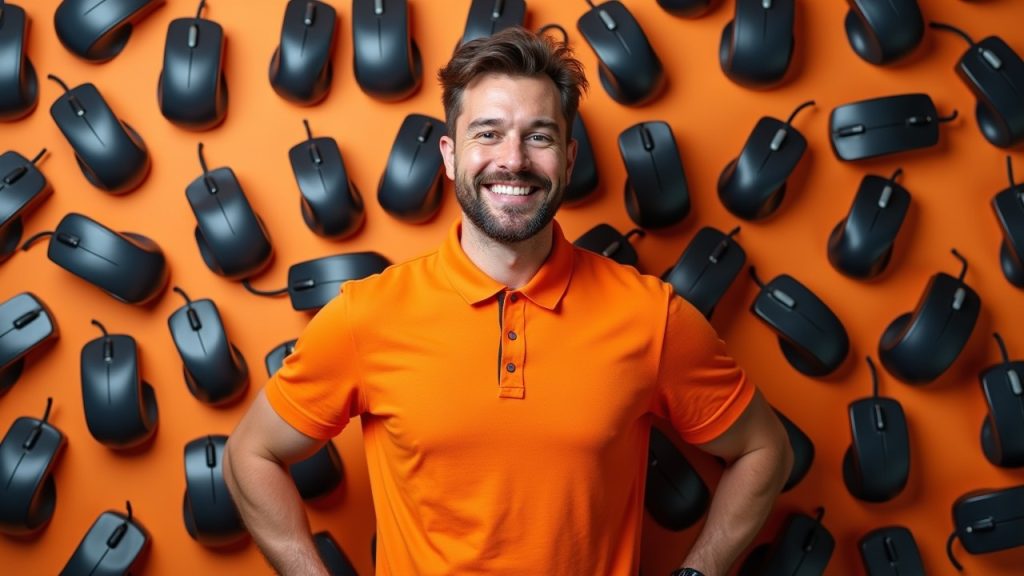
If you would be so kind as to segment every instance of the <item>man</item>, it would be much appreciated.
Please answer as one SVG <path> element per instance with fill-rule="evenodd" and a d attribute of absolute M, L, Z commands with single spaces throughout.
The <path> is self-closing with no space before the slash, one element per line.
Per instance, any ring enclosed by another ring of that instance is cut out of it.
<path fill-rule="evenodd" d="M 284 464 L 309 456 L 358 415 L 361 419 L 377 522 L 377 569 L 379 574 L 635 575 L 638 569 L 648 437 L 653 415 L 668 419 L 684 439 L 730 462 L 720 481 L 703 530 L 684 562 L 688 574 L 723 575 L 760 527 L 789 470 L 791 457 L 783 428 L 701 315 L 658 280 L 571 246 L 554 220 L 577 150 L 569 132 L 586 80 L 568 50 L 518 28 L 464 45 L 440 73 L 448 130 L 440 147 L 463 214 L 439 250 L 361 281 L 351 282 L 311 322 L 282 368 L 268 383 L 230 438 L 224 464 L 226 479 L 246 525 L 275 569 L 284 574 L 325 574 L 316 554 L 303 506 Z"/>

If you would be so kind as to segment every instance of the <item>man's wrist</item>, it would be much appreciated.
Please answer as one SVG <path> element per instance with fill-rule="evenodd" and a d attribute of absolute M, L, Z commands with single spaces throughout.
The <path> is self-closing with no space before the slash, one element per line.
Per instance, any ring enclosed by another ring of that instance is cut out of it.
<path fill-rule="evenodd" d="M 705 576 L 703 573 L 695 569 L 687 567 L 682 567 L 684 568 L 679 568 L 673 571 L 669 576 Z"/>

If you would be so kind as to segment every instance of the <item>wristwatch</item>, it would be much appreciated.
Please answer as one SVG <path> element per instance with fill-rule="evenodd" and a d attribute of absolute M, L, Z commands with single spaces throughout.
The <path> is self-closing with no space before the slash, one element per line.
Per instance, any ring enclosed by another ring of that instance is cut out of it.
<path fill-rule="evenodd" d="M 669 576 L 705 576 L 703 573 L 695 569 L 687 567 L 682 567 L 684 568 L 679 568 L 673 571 Z"/>

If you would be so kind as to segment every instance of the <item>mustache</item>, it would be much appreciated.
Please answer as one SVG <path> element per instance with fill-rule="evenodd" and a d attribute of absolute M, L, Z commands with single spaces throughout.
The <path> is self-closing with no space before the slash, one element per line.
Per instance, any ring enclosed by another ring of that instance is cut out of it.
<path fill-rule="evenodd" d="M 499 183 L 505 183 L 516 185 L 529 186 L 550 189 L 551 185 L 551 180 L 541 175 L 530 172 L 521 172 L 515 173 L 507 171 L 498 171 L 485 174 L 479 174 L 474 179 L 474 187 Z"/>

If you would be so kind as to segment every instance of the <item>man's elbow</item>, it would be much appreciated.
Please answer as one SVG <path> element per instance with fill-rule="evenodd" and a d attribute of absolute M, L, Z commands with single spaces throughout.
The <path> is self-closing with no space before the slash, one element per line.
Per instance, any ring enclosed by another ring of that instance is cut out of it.
<path fill-rule="evenodd" d="M 776 431 L 772 436 L 772 451 L 775 455 L 773 459 L 776 463 L 773 476 L 775 481 L 773 485 L 776 493 L 780 493 L 785 485 L 792 471 L 794 463 L 794 453 L 786 432 L 780 421 L 776 427 Z"/>

